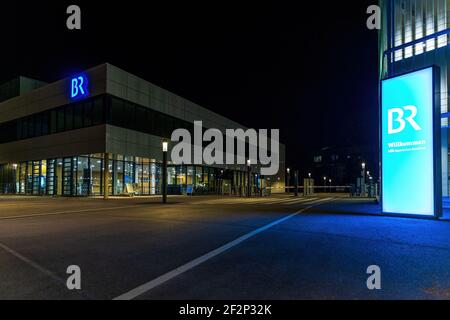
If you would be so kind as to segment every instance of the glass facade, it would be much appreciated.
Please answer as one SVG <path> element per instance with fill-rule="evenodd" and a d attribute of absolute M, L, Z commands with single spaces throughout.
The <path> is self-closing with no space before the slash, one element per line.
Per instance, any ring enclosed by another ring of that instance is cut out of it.
<path fill-rule="evenodd" d="M 95 154 L 52 159 L 27 161 L 14 164 L 0 164 L 0 194 L 44 195 L 53 196 L 101 196 L 104 192 L 104 159 L 103 154 Z M 215 194 L 245 196 L 248 185 L 248 172 L 234 171 L 202 166 L 174 166 L 168 165 L 168 193 L 174 195 L 197 194 Z M 154 162 L 147 158 L 111 155 L 109 159 L 109 179 L 107 187 L 110 195 L 124 195 L 132 194 L 140 196 L 161 194 L 162 172 L 162 164 Z M 267 186 L 259 174 L 251 174 L 252 194 L 258 194 Z"/>

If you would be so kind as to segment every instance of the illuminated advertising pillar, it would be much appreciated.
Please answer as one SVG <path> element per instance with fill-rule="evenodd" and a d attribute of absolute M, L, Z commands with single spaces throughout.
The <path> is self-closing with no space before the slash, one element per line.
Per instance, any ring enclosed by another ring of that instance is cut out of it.
<path fill-rule="evenodd" d="M 382 205 L 383 213 L 416 216 L 440 217 L 442 212 L 441 153 L 440 136 L 439 70 L 436 66 L 383 80 L 381 86 L 381 140 L 382 174 Z"/>

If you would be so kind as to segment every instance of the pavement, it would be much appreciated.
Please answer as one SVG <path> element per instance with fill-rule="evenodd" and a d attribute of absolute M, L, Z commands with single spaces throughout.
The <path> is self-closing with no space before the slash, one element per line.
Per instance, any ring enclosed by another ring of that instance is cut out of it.
<path fill-rule="evenodd" d="M 181 299 L 222 300 L 255 299 L 259 300 L 336 299 L 450 299 L 450 222 L 387 217 L 379 216 L 379 206 L 372 200 L 349 199 L 334 194 L 297 198 L 291 196 L 276 196 L 267 198 L 169 197 L 169 205 L 161 205 L 159 197 L 139 198 L 117 198 L 106 201 L 100 199 L 74 198 L 0 197 L 0 299 Z M 72 265 L 80 266 L 82 290 L 72 292 L 66 288 L 67 268 Z M 372 265 L 380 266 L 382 290 L 367 290 L 367 268 Z"/>

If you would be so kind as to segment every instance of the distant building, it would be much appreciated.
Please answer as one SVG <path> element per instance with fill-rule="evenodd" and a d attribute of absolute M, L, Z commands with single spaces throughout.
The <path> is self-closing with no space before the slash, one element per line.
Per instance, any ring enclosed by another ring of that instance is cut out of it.
<path fill-rule="evenodd" d="M 327 176 L 327 180 L 332 179 L 333 185 L 345 186 L 356 183 L 357 178 L 361 178 L 362 166 L 363 162 L 366 166 L 366 172 L 367 170 L 376 182 L 379 175 L 378 170 L 378 151 L 376 147 L 326 147 L 313 154 L 311 176 L 316 180 L 316 184 L 320 186 L 323 178 Z"/>

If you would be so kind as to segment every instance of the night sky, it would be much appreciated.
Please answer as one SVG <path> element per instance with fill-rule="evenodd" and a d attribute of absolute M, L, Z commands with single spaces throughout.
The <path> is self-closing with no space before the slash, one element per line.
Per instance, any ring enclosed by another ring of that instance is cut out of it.
<path fill-rule="evenodd" d="M 302 7 L 300 0 L 295 7 L 279 1 L 266 3 L 237 1 L 181 1 L 111 1 L 102 3 L 98 1 L 23 2 L 19 4 L 2 4 L 0 22 L 2 33 L 0 82 L 23 75 L 51 82 L 104 62 L 113 64 L 218 113 L 256 129 L 281 129 L 281 141 L 286 144 L 289 165 L 302 167 L 311 161 L 310 153 L 325 146 L 377 145 L 377 76 L 377 33 L 366 28 L 366 8 L 378 1 L 315 1 L 316 6 Z M 82 31 L 69 31 L 66 27 L 66 7 L 71 4 L 79 4 L 82 11 Z"/>

